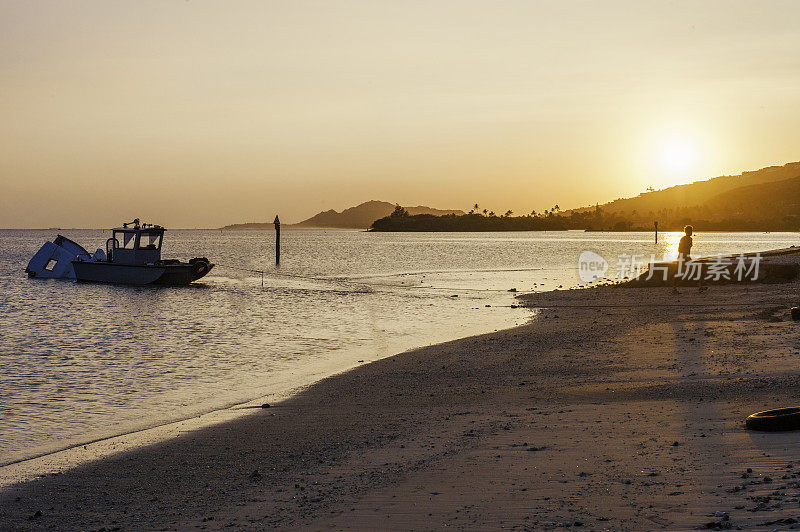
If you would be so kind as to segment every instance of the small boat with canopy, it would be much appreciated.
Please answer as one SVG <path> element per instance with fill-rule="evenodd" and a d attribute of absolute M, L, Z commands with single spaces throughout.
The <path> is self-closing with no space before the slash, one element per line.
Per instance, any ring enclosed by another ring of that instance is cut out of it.
<path fill-rule="evenodd" d="M 112 236 L 106 242 L 105 250 L 99 249 L 92 255 L 78 244 L 59 234 L 54 241 L 45 243 L 30 261 L 26 269 L 30 278 L 68 278 L 76 281 L 136 285 L 186 285 L 206 275 L 215 266 L 204 257 L 197 257 L 185 262 L 175 259 L 161 259 L 161 250 L 166 228 L 158 225 L 140 223 L 139 218 L 112 230 Z"/>

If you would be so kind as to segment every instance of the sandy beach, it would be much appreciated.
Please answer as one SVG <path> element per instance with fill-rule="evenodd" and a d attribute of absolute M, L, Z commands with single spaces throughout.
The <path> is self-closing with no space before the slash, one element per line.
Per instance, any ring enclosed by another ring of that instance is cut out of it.
<path fill-rule="evenodd" d="M 523 303 L 543 310 L 529 325 L 403 353 L 321 381 L 291 399 L 239 419 L 16 486 L 0 492 L 0 530 L 20 530 L 351 529 L 435 529 L 447 527 L 474 529 L 603 529 L 788 528 L 800 523 L 800 433 L 748 433 L 742 422 L 752 412 L 796 404 L 800 334 L 790 315 L 800 283 L 716 286 L 702 294 L 687 288 L 677 297 L 666 288 L 605 288 L 524 295 Z"/>

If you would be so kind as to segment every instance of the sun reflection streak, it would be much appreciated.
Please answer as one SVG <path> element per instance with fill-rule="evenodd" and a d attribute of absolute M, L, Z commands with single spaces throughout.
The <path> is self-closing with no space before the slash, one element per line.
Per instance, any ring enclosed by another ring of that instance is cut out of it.
<path fill-rule="evenodd" d="M 659 233 L 659 250 L 662 255 L 664 261 L 675 261 L 678 257 L 678 247 L 680 239 L 684 234 L 680 232 Z"/>

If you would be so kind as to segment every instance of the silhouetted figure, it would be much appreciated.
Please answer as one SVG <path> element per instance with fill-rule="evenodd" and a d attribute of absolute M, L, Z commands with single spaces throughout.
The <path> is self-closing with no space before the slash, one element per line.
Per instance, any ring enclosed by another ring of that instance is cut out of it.
<path fill-rule="evenodd" d="M 690 224 L 684 227 L 685 235 L 680 239 L 678 247 L 678 255 L 679 261 L 682 260 L 687 261 L 692 259 L 690 255 L 693 242 L 692 236 L 693 232 L 693 228 Z"/>
<path fill-rule="evenodd" d="M 684 265 L 692 261 L 691 254 L 691 249 L 693 245 L 693 226 L 689 225 L 684 227 L 685 235 L 680 239 L 678 247 L 678 260 L 675 273 L 673 277 L 673 293 L 679 293 L 677 286 L 678 272 L 683 270 Z M 699 291 L 704 291 L 706 287 L 703 287 L 702 282 L 702 270 L 700 270 L 698 285 Z M 688 272 L 689 271 L 684 271 L 684 277 Z"/>

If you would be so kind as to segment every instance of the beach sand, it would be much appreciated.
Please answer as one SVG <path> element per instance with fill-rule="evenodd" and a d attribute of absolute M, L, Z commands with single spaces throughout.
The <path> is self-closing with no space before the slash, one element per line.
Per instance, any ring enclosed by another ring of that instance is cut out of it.
<path fill-rule="evenodd" d="M 703 295 L 688 287 L 675 297 L 665 288 L 605 288 L 524 295 L 525 304 L 543 309 L 529 325 L 408 352 L 323 380 L 293 398 L 243 418 L 12 487 L 0 493 L 0 529 L 153 530 L 302 528 L 306 529 L 561 528 L 612 529 L 696 528 L 707 526 L 775 529 L 791 527 L 800 516 L 800 432 L 754 433 L 744 430 L 743 420 L 751 412 L 798 404 L 800 325 L 790 320 L 789 309 L 797 303 L 799 283 L 772 285 L 736 285 L 713 287 Z"/>

